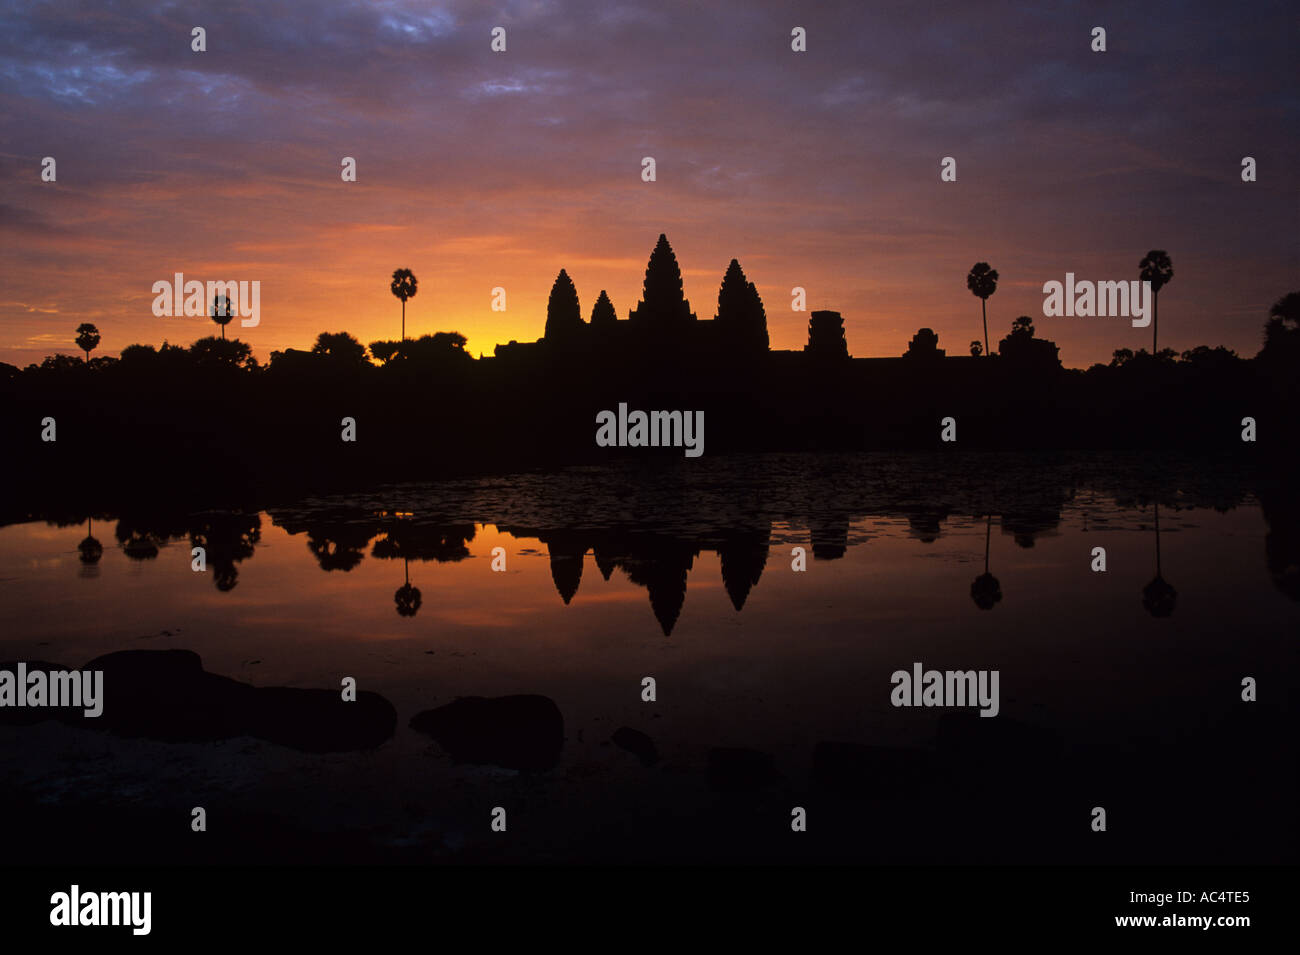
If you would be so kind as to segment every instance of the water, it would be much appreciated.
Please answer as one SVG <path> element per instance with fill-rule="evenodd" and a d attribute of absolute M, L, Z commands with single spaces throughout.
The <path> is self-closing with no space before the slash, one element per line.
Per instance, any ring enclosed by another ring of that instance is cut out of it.
<path fill-rule="evenodd" d="M 189 706 L 181 696 L 126 736 L 76 721 L 0 727 L 7 800 L 63 828 L 87 817 L 130 825 L 143 858 L 191 857 L 190 809 L 204 805 L 229 857 L 289 861 L 307 856 L 408 861 L 622 859 L 977 861 L 984 859 L 1262 861 L 1294 848 L 1294 744 L 1291 740 L 1300 603 L 1292 598 L 1295 526 L 1270 526 L 1257 490 L 1268 482 L 1219 462 L 1083 457 L 903 455 L 762 456 L 485 478 L 269 504 L 255 513 L 157 507 L 66 523 L 34 521 L 0 527 L 0 660 L 47 660 L 73 668 L 115 651 L 180 649 L 198 654 L 204 671 L 254 686 L 337 690 L 346 676 L 393 704 L 397 728 L 377 747 L 288 745 L 271 710 L 249 733 L 226 736 L 202 712 L 203 733 L 158 731 Z M 546 768 L 522 771 L 490 756 L 460 762 L 409 721 L 458 697 L 533 694 L 554 700 L 564 724 L 554 759 L 524 723 L 511 732 Z M 919 661 L 929 668 L 999 670 L 1000 716 L 939 724 L 945 709 L 891 707 L 890 674 Z M 53 843 L 73 861 L 121 851 L 114 836 Z M 651 766 L 609 740 L 621 726 L 647 734 L 657 753 Z M 810 809 L 810 831 L 791 841 L 790 807 Z M 492 806 L 510 812 L 509 837 L 488 830 Z M 1088 811 L 1106 805 L 1112 830 L 1091 833 Z M 1259 703 L 1241 702 L 1241 679 L 1258 680 Z M 78 546 L 92 534 L 103 554 L 88 564 Z M 195 544 L 206 546 L 207 570 L 190 569 Z M 1092 572 L 1093 547 L 1105 547 L 1107 571 Z M 642 701 L 643 678 L 655 678 L 657 700 Z M 806 572 L 792 570 L 795 547 L 806 551 Z"/>

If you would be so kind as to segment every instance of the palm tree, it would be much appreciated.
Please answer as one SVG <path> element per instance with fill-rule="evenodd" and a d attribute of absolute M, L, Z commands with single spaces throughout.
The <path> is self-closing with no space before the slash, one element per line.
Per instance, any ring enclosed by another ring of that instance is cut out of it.
<path fill-rule="evenodd" d="M 998 272 L 984 262 L 978 262 L 971 269 L 967 278 L 967 288 L 975 295 L 981 299 L 984 334 L 984 354 L 989 355 L 988 342 L 986 308 L 987 299 L 997 290 Z"/>
<path fill-rule="evenodd" d="M 224 328 L 233 318 L 232 303 L 228 297 L 223 295 L 214 296 L 211 315 L 212 320 L 219 325 L 221 332 L 221 339 L 225 339 Z"/>
<path fill-rule="evenodd" d="M 999 581 L 988 570 L 991 529 L 991 513 L 987 516 L 986 529 L 986 547 L 984 573 L 976 578 L 971 585 L 970 594 L 979 609 L 987 610 L 993 608 L 1002 598 Z"/>
<path fill-rule="evenodd" d="M 402 303 L 402 341 L 406 341 L 405 328 L 405 304 L 408 299 L 414 297 L 417 292 L 417 279 L 411 270 L 400 268 L 393 272 L 390 288 L 393 295 L 399 298 Z"/>
<path fill-rule="evenodd" d="M 1152 302 L 1153 355 L 1157 355 L 1158 351 L 1156 346 L 1158 321 L 1157 314 L 1158 291 L 1173 278 L 1172 262 L 1165 250 L 1150 250 L 1140 263 L 1140 280 L 1151 282 Z"/>
<path fill-rule="evenodd" d="M 89 354 L 100 342 L 100 334 L 94 324 L 88 323 L 82 323 L 76 330 L 75 344 L 82 350 L 86 352 L 86 362 L 89 362 Z"/>

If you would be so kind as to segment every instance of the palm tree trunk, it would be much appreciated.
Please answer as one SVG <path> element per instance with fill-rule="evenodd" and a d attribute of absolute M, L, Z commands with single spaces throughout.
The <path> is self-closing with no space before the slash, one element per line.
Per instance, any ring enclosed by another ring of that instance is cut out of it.
<path fill-rule="evenodd" d="M 986 299 L 981 297 L 981 301 L 984 335 L 984 355 L 989 356 L 989 349 L 987 329 L 986 306 Z"/>
<path fill-rule="evenodd" d="M 991 513 L 987 516 L 986 529 L 986 544 L 985 565 L 984 570 L 986 574 L 988 573 L 989 555 L 989 545 L 991 533 Z"/>
<path fill-rule="evenodd" d="M 405 298 L 402 301 L 402 339 L 403 343 L 406 339 L 405 332 L 405 321 L 404 317 L 405 307 Z"/>

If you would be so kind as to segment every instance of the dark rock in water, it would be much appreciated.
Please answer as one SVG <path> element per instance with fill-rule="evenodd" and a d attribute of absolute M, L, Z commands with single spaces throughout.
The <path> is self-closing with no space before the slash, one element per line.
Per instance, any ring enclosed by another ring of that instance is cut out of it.
<path fill-rule="evenodd" d="M 494 765 L 518 770 L 547 770 L 557 764 L 563 741 L 563 718 L 556 704 L 549 698 L 538 695 L 513 695 L 498 698 L 464 697 L 444 706 L 417 714 L 410 722 L 411 728 L 431 736 L 457 762 Z"/>
<path fill-rule="evenodd" d="M 0 725 L 14 725 L 23 726 L 32 725 L 49 720 L 66 720 L 68 714 L 73 711 L 80 718 L 82 710 L 69 711 L 48 707 L 8 706 L 0 706 Z M 66 665 L 40 660 L 22 660 L 28 673 L 39 671 L 48 672 L 72 669 Z M 0 662 L 0 671 L 8 671 L 17 683 L 18 661 Z M 14 693 L 26 693 L 26 688 L 15 686 Z"/>
<path fill-rule="evenodd" d="M 715 790 L 732 792 L 759 789 L 775 782 L 781 778 L 775 767 L 773 758 L 768 754 L 743 748 L 715 748 L 709 751 L 708 762 L 709 783 Z"/>
<path fill-rule="evenodd" d="M 935 779 L 933 754 L 923 750 L 874 746 L 822 740 L 815 745 L 813 759 L 813 780 L 817 785 L 846 793 L 884 799 L 897 798 L 914 798 L 925 794 Z"/>
<path fill-rule="evenodd" d="M 98 727 L 122 736 L 147 738 L 167 742 L 206 742 L 251 734 L 253 702 L 256 687 L 203 671 L 200 656 L 189 650 L 159 650 L 133 650 L 111 653 L 88 662 L 83 669 L 104 671 L 105 708 Z"/>
<path fill-rule="evenodd" d="M 659 755 L 652 739 L 646 733 L 627 727 L 620 727 L 613 735 L 611 739 L 614 744 L 638 757 L 642 764 L 648 767 L 653 765 L 659 761 Z"/>
<path fill-rule="evenodd" d="M 343 701 L 341 689 L 260 688 L 203 670 L 200 657 L 190 650 L 123 650 L 91 660 L 80 671 L 103 671 L 103 712 L 98 718 L 84 718 L 81 710 L 48 708 L 15 710 L 20 714 L 39 713 L 42 720 L 52 718 L 81 728 L 108 731 L 121 736 L 169 742 L 205 742 L 248 736 L 307 752 L 339 752 L 377 747 L 392 736 L 396 727 L 396 710 L 384 697 L 369 691 L 358 692 L 356 702 Z M 28 669 L 70 669 L 59 665 L 29 662 Z"/>

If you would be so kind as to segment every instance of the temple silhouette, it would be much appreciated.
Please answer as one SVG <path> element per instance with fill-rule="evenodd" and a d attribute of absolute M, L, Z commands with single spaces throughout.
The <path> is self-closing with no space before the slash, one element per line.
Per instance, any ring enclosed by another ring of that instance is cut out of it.
<path fill-rule="evenodd" d="M 557 275 L 548 300 L 543 337 L 533 342 L 512 342 L 496 346 L 493 357 L 514 367 L 545 363 L 612 360 L 633 356 L 656 363 L 701 364 L 718 369 L 764 362 L 781 370 L 814 366 L 820 370 L 848 361 L 847 368 L 879 374 L 887 365 L 917 371 L 917 365 L 946 358 L 945 368 L 977 361 L 975 356 L 948 357 L 933 329 L 920 328 L 901 357 L 909 362 L 899 366 L 900 358 L 851 358 L 841 312 L 819 309 L 810 312 L 807 341 L 801 351 L 771 351 L 766 312 L 759 292 L 735 258 L 731 259 L 720 284 L 715 317 L 700 320 L 685 295 L 680 266 L 665 233 L 660 234 L 646 266 L 641 300 L 620 320 L 606 290 L 600 290 L 588 321 L 583 321 L 577 287 L 564 268 Z M 1053 342 L 1033 337 L 1033 326 L 1023 318 L 998 345 L 999 356 L 1016 369 L 1061 370 L 1058 348 Z"/>
<path fill-rule="evenodd" d="M 606 290 L 601 290 L 587 322 L 582 319 L 577 288 L 565 269 L 559 272 L 549 297 L 543 338 L 531 343 L 512 342 L 495 347 L 495 357 L 511 362 L 562 358 L 573 355 L 648 353 L 660 358 L 689 353 L 699 356 L 753 358 L 769 352 L 766 313 L 756 286 L 747 279 L 736 258 L 731 260 L 722 281 L 715 318 L 700 320 L 685 297 L 680 267 L 665 234 L 660 234 L 647 264 L 641 300 L 629 312 L 627 320 L 620 320 Z"/>

